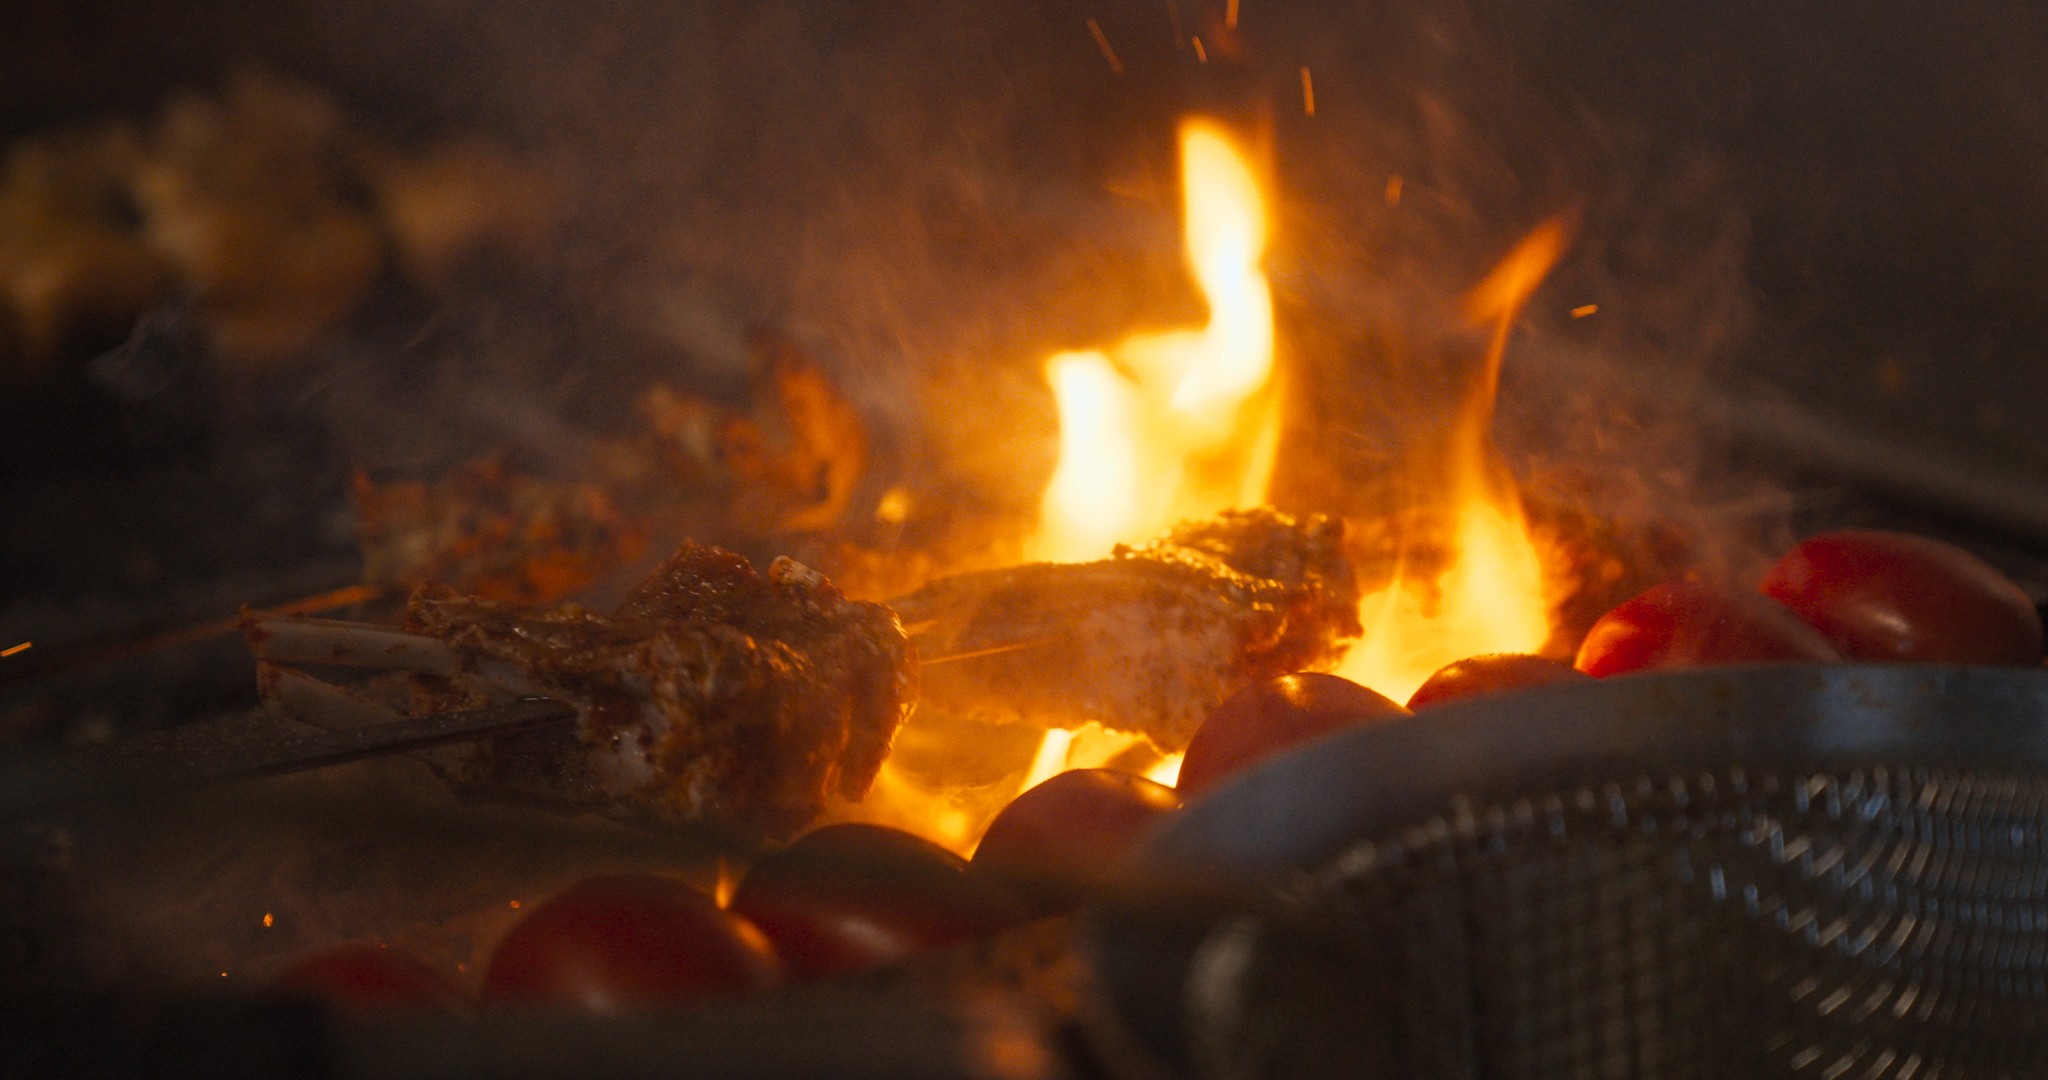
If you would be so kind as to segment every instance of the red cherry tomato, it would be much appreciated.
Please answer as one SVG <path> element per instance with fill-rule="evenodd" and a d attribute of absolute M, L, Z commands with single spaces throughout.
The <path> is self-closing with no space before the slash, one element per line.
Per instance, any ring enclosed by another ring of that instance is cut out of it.
<path fill-rule="evenodd" d="M 414 956 L 401 951 L 372 945 L 354 945 L 334 948 L 300 958 L 271 981 L 272 991 L 318 998 L 338 1008 L 355 1012 L 403 1008 L 438 1012 L 459 1008 L 465 995 L 451 979 Z"/>
<path fill-rule="evenodd" d="M 1450 701 L 1583 679 L 1589 677 L 1567 663 L 1539 656 L 1523 654 L 1491 654 L 1456 661 L 1438 670 L 1413 693 L 1407 703 L 1407 709 L 1415 711 Z"/>
<path fill-rule="evenodd" d="M 1656 585 L 1613 609 L 1596 622 L 1581 645 L 1575 665 L 1579 671 L 1598 677 L 1643 670 L 1735 663 L 1840 661 L 1840 655 L 1821 635 L 1776 601 L 1754 594 L 1727 592 L 1696 583 L 1679 581 Z"/>
<path fill-rule="evenodd" d="M 1232 773 L 1284 749 L 1353 724 L 1409 715 L 1406 709 L 1370 689 L 1340 677 L 1317 673 L 1299 673 L 1268 680 L 1240 690 L 1215 708 L 1194 735 L 1185 754 L 1176 787 L 1185 795 L 1197 795 Z"/>
<path fill-rule="evenodd" d="M 812 977 L 870 970 L 931 948 L 982 936 L 1017 918 L 1014 899 L 965 874 L 966 862 L 935 844 L 901 830 L 863 823 L 845 823 L 819 828 L 753 866 L 733 896 L 731 908 L 761 928 L 790 970 Z"/>
<path fill-rule="evenodd" d="M 1769 571 L 1761 588 L 1816 628 L 1850 658 L 1877 661 L 2038 665 L 2042 659 L 2044 627 L 2029 596 L 2003 574 L 1962 548 L 1931 538 L 1884 531 L 1852 530 L 1818 535 L 1799 544 Z"/>
<path fill-rule="evenodd" d="M 767 987 L 777 980 L 778 964 L 763 937 L 742 920 L 722 910 L 705 894 L 683 883 L 648 875 L 619 875 L 588 879 L 548 900 L 510 930 L 492 955 L 482 988 L 487 998 L 579 1007 L 600 1013 L 640 1005 L 688 1000 Z"/>
<path fill-rule="evenodd" d="M 976 850 L 971 866 L 975 872 L 991 871 L 1013 880 L 1029 891 L 1035 908 L 1055 910 L 1079 898 L 1079 892 L 1057 880 L 1060 870 L 1102 871 L 1115 864 L 1144 830 L 1182 805 L 1179 794 L 1172 788 L 1136 775 L 1108 769 L 1082 769 L 1063 772 L 1019 795 L 995 817 Z"/>

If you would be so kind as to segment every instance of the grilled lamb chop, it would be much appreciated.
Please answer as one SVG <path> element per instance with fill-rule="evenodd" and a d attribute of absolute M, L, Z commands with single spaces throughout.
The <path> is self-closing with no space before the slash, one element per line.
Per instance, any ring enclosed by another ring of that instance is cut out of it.
<path fill-rule="evenodd" d="M 606 615 L 569 605 L 541 610 L 515 607 L 428 585 L 411 596 L 403 630 L 318 620 L 268 619 L 251 623 L 251 644 L 264 664 L 266 693 L 311 723 L 369 722 L 378 716 L 374 702 L 280 666 L 299 663 L 410 671 L 410 707 L 422 713 L 470 707 L 518 694 L 544 694 L 576 703 L 582 714 L 576 729 L 532 732 L 439 752 L 429 761 L 459 794 L 648 820 L 706 822 L 772 837 L 785 836 L 814 819 L 829 798 L 860 799 L 869 787 L 916 692 L 915 653 L 893 613 L 878 605 L 847 600 L 823 577 L 788 559 L 777 559 L 763 579 L 741 556 L 686 544 Z"/>
<path fill-rule="evenodd" d="M 1073 728 L 1091 720 L 1109 729 L 1141 733 L 1162 749 L 1181 750 L 1211 708 L 1235 690 L 1261 678 L 1329 666 L 1342 654 L 1341 643 L 1358 636 L 1358 585 L 1342 549 L 1343 523 L 1317 515 L 1298 521 L 1270 509 L 1225 512 L 1212 520 L 1184 523 L 1160 540 L 1140 548 L 1119 547 L 1108 559 L 1084 564 L 1034 564 L 946 577 L 892 603 L 927 656 L 957 658 L 925 669 L 920 707 L 980 722 Z"/>

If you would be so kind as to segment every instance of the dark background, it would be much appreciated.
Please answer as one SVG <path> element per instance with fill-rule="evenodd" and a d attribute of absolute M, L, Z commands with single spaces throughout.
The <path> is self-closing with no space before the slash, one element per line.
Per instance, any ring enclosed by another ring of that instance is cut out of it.
<path fill-rule="evenodd" d="M 2048 68 L 2048 14 L 2030 3 L 1833 3 L 1736 0 L 1701 6 L 1598 1 L 1328 4 L 1291 0 L 1245 0 L 1242 21 L 1247 54 L 1278 87 L 1310 63 L 1329 129 L 1369 110 L 1374 137 L 1337 155 L 1414 178 L 1459 163 L 1429 159 L 1427 101 L 1446 111 L 1537 200 L 1668 180 L 1678 159 L 1714 174 L 1693 197 L 1727 200 L 1748 233 L 1742 265 L 1757 317 L 1729 350 L 1810 398 L 1896 432 L 1948 436 L 2037 467 L 2045 449 L 2034 419 L 2048 395 L 2035 352 L 2048 327 Z M 1171 46 L 1164 0 L 1097 3 L 700 3 L 417 0 L 301 3 L 37 3 L 13 6 L 0 37 L 0 137 L 91 116 L 146 113 L 172 88 L 212 85 L 237 64 L 255 63 L 332 88 L 386 130 L 415 136 L 477 124 L 523 140 L 612 154 L 616 172 L 648 171 L 617 191 L 623 201 L 681 158 L 671 191 L 758 192 L 779 138 L 793 144 L 787 164 L 807 167 L 831 140 L 861 141 L 850 120 L 861 110 L 923 111 L 898 148 L 1003 147 L 1006 156 L 980 165 L 1027 174 L 1095 167 L 1133 120 L 1186 92 L 1193 65 Z M 1093 16 L 1120 46 L 1129 74 L 1109 76 L 1083 26 Z M 1199 31 L 1213 6 L 1179 0 L 1182 28 Z M 1872 371 L 1887 358 L 1904 366 L 1888 394 Z M 1444 186 L 1486 187 L 1472 176 L 1443 176 Z M 816 106 L 867 94 L 857 110 Z"/>
<path fill-rule="evenodd" d="M 605 414 L 588 403 L 651 373 L 712 386 L 731 374 L 720 345 L 733 328 L 770 322 L 818 343 L 880 427 L 916 432 L 900 468 L 925 458 L 987 478 L 1050 466 L 1046 450 L 1000 434 L 1046 412 L 1038 358 L 1179 314 L 1156 306 L 1174 279 L 1170 118 L 1194 105 L 1268 117 L 1284 204 L 1273 268 L 1286 302 L 1336 326 L 1385 322 L 1454 296 L 1542 217 L 1575 211 L 1579 242 L 1533 303 L 1503 406 L 1503 441 L 1531 452 L 1605 453 L 1646 471 L 1693 438 L 1684 429 L 1558 434 L 1556 402 L 1644 392 L 1683 404 L 1700 388 L 1763 381 L 1854 430 L 2032 485 L 2048 465 L 2048 382 L 2036 354 L 2048 331 L 2048 14 L 2029 4 L 1734 2 L 1667 6 L 1596 0 L 1375 3 L 1245 0 L 1238 34 L 1221 30 L 1221 4 L 1159 0 L 863 4 L 525 0 L 33 4 L 0 18 L 0 138 L 113 117 L 148 118 L 174 91 L 215 89 L 229 73 L 252 65 L 328 89 L 368 128 L 402 143 L 473 130 L 560 163 L 578 178 L 569 228 L 535 295 L 477 298 L 444 351 L 452 382 L 507 388 L 572 426 Z M 335 368 L 314 392 L 290 395 L 131 507 L 114 494 L 59 501 L 14 496 L 0 564 L 0 602 L 33 600 L 16 629 L 100 597 L 112 610 L 214 571 L 284 573 L 326 558 L 345 580 L 349 544 L 336 464 L 428 468 L 500 442 L 541 450 L 561 433 L 552 422 L 509 431 L 476 421 L 460 391 L 434 395 Z M 106 411 L 59 395 L 22 410 L 23 388 L 0 387 L 17 405 L 1 473 L 15 490 L 90 492 L 136 472 Z M 196 507 L 235 528 L 182 549 L 150 521 Z M 226 466 L 237 439 L 272 448 L 297 480 Z M 1112 73 L 1086 28 L 1096 18 L 1126 70 Z M 1300 115 L 1298 71 L 1314 72 L 1318 115 Z M 358 355 L 407 339 L 409 323 L 374 333 Z M 241 493 L 268 486 L 293 505 L 251 506 Z M 676 301 L 719 325 L 677 324 Z M 1206 35 L 1213 62 L 1195 62 L 1190 34 Z M 1398 207 L 1382 197 L 1391 176 L 1405 181 Z M 1315 362 L 1349 372 L 1343 349 Z"/>

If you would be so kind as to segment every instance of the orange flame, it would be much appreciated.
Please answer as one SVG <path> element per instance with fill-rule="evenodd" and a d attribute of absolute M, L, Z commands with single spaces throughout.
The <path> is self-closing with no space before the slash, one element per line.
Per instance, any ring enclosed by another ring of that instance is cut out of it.
<path fill-rule="evenodd" d="M 1281 418 L 1275 371 L 1276 340 L 1270 287 L 1263 269 L 1269 215 L 1256 168 L 1220 124 L 1191 118 L 1180 128 L 1185 247 L 1189 269 L 1210 310 L 1203 328 L 1132 336 L 1110 349 L 1055 354 L 1045 365 L 1060 417 L 1059 463 L 1043 495 L 1038 531 L 1026 550 L 1045 561 L 1080 561 L 1106 556 L 1117 544 L 1150 540 L 1179 521 L 1264 502 L 1277 457 Z M 1048 730 L 1015 792 L 1020 793 L 1068 769 L 1096 767 L 1140 753 L 1140 737 L 1088 726 L 1076 731 Z M 940 841 L 958 850 L 969 849 L 998 806 L 977 815 L 954 803 L 936 821 Z M 1154 758 L 1143 773 L 1170 786 L 1179 772 L 1180 754 Z"/>
<path fill-rule="evenodd" d="M 1219 124 L 1197 119 L 1184 122 L 1181 133 L 1186 252 L 1190 269 L 1209 307 L 1208 324 L 1201 329 L 1132 336 L 1110 350 L 1060 353 L 1046 363 L 1060 415 L 1060 461 L 1043 497 L 1038 533 L 1028 549 L 1037 558 L 1054 562 L 1102 558 L 1117 543 L 1147 540 L 1179 521 L 1263 502 L 1277 452 L 1280 416 L 1273 380 L 1275 345 L 1272 299 L 1262 263 L 1266 243 L 1267 211 L 1255 168 Z"/>
<path fill-rule="evenodd" d="M 1491 653 L 1535 651 L 1545 643 L 1550 627 L 1541 554 L 1533 541 L 1515 484 L 1499 461 L 1490 436 L 1500 367 L 1517 314 L 1565 249 L 1569 233 L 1563 221 L 1553 219 L 1531 233 L 1467 296 L 1465 315 L 1492 330 L 1481 375 L 1452 425 L 1445 455 L 1429 467 L 1445 470 L 1424 488 L 1444 493 L 1439 506 L 1444 558 L 1425 567 L 1412 565 L 1405 549 L 1391 581 L 1362 600 L 1360 611 L 1364 634 L 1340 665 L 1339 674 L 1403 701 L 1435 670 L 1455 660 Z"/>

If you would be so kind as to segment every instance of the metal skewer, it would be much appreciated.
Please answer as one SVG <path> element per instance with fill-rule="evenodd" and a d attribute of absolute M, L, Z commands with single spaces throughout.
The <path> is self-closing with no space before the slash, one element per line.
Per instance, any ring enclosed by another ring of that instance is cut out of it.
<path fill-rule="evenodd" d="M 0 687 L 33 682 L 61 674 L 147 654 L 166 651 L 232 635 L 240 629 L 241 615 L 233 614 L 146 634 L 73 646 L 55 651 L 38 650 L 37 654 L 20 649 L 20 659 L 0 664 Z M 375 600 L 387 594 L 382 587 L 355 584 L 280 603 L 261 605 L 270 614 L 312 616 Z"/>
<path fill-rule="evenodd" d="M 153 794 L 239 782 L 568 723 L 578 716 L 574 706 L 548 698 L 522 698 L 509 703 L 342 730 L 310 732 L 279 731 L 233 736 L 211 731 L 185 729 L 134 738 L 97 750 L 20 757 L 0 762 L 0 817 L 88 801 Z"/>

